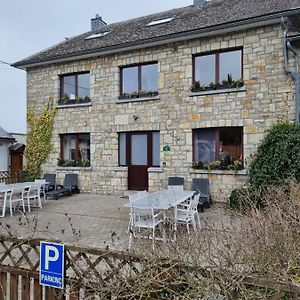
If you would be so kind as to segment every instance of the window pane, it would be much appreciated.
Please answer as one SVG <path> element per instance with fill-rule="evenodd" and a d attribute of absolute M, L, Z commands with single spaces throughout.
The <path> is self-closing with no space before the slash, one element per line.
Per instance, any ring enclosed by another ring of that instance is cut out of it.
<path fill-rule="evenodd" d="M 75 160 L 76 158 L 76 140 L 75 136 L 64 136 L 63 139 L 63 159 L 66 160 Z"/>
<path fill-rule="evenodd" d="M 63 150 L 63 157 L 61 157 L 65 160 L 76 160 L 85 161 L 90 160 L 90 135 L 88 134 L 73 134 L 69 135 L 66 135 L 62 136 Z"/>
<path fill-rule="evenodd" d="M 241 79 L 242 75 L 241 74 L 241 66 L 242 62 L 241 55 L 242 51 L 240 50 L 236 50 L 238 51 L 232 51 L 228 52 L 220 53 L 220 82 L 222 82 L 222 80 L 228 80 L 228 75 L 231 75 L 233 80 L 236 80 Z"/>
<path fill-rule="evenodd" d="M 152 64 L 150 65 L 144 65 L 140 68 L 142 68 L 142 90 L 146 92 L 153 91 L 157 91 L 158 89 L 158 65 L 156 64 Z"/>
<path fill-rule="evenodd" d="M 158 132 L 153 132 L 152 139 L 152 151 L 153 155 L 152 160 L 153 166 L 160 166 L 160 133 Z"/>
<path fill-rule="evenodd" d="M 216 147 L 216 129 L 202 129 L 195 131 L 194 138 L 194 156 L 196 161 L 201 161 L 204 163 L 208 163 L 213 161 L 216 160 L 216 155 L 215 151 Z"/>
<path fill-rule="evenodd" d="M 122 92 L 125 93 L 129 93 L 138 92 L 138 67 L 130 67 L 126 68 L 123 68 L 122 71 L 123 80 L 122 85 Z"/>
<path fill-rule="evenodd" d="M 225 160 L 225 159 L 229 160 L 228 163 L 231 162 L 231 163 L 235 160 L 242 160 L 242 128 L 240 127 L 230 127 L 226 128 L 220 128 L 220 132 L 219 134 L 220 138 L 219 149 L 219 154 L 220 160 Z"/>
<path fill-rule="evenodd" d="M 79 155 L 78 160 L 84 161 L 89 160 L 90 160 L 90 135 L 88 134 L 81 134 L 77 136 L 78 140 L 78 144 L 79 152 L 78 150 Z"/>
<path fill-rule="evenodd" d="M 124 166 L 126 165 L 126 133 L 120 133 L 119 136 L 119 165 Z"/>
<path fill-rule="evenodd" d="M 201 56 L 195 57 L 195 81 L 199 81 L 201 85 L 208 85 L 212 82 L 215 82 L 216 77 L 215 74 L 215 53 L 211 55 Z"/>
<path fill-rule="evenodd" d="M 78 77 L 78 96 L 82 98 L 89 97 L 90 97 L 90 74 L 79 74 Z"/>
<path fill-rule="evenodd" d="M 62 96 L 67 95 L 69 99 L 74 100 L 75 98 L 75 77 L 74 75 L 70 75 L 68 76 L 64 76 L 62 77 L 63 83 L 63 91 Z"/>
<path fill-rule="evenodd" d="M 134 165 L 147 165 L 147 135 L 145 134 L 142 134 L 138 135 L 132 135 L 131 140 L 131 164 Z"/>

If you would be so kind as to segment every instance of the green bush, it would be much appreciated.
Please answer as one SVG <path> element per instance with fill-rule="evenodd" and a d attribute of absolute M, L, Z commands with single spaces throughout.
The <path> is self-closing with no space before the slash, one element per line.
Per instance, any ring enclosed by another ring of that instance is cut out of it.
<path fill-rule="evenodd" d="M 253 188 L 257 188 L 264 184 L 264 185 L 279 186 L 283 184 L 286 179 L 300 179 L 300 125 L 294 123 L 290 123 L 286 121 L 279 121 L 273 125 L 273 126 L 263 140 L 261 144 L 258 148 L 257 152 L 253 160 L 250 164 L 249 169 L 250 184 Z"/>

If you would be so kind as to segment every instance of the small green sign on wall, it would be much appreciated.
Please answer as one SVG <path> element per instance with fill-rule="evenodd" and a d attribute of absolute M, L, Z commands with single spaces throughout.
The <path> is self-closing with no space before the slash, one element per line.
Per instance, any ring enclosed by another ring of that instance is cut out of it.
<path fill-rule="evenodd" d="M 165 145 L 163 148 L 163 152 L 166 153 L 170 152 L 170 150 L 171 150 L 169 145 Z"/>

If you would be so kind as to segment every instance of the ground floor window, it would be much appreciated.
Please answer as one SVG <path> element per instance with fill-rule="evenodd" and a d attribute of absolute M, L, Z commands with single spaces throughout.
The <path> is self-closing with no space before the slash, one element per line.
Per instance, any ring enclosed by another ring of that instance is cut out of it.
<path fill-rule="evenodd" d="M 243 127 L 221 127 L 219 128 L 209 128 L 197 129 L 193 130 L 193 157 L 194 163 L 198 163 L 199 167 L 207 165 L 219 167 L 225 169 L 232 166 L 236 165 L 242 166 L 243 158 Z"/>
<path fill-rule="evenodd" d="M 85 167 L 90 166 L 90 133 L 81 133 L 79 134 L 60 134 L 60 147 L 61 145 L 60 157 L 58 161 L 60 166 L 74 166 Z"/>
<path fill-rule="evenodd" d="M 119 134 L 119 165 L 122 166 L 136 165 L 145 166 L 160 166 L 160 132 L 124 132 Z"/>

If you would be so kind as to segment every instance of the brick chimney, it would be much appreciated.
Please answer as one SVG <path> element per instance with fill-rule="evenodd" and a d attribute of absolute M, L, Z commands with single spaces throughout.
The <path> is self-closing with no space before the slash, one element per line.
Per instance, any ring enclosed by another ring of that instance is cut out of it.
<path fill-rule="evenodd" d="M 100 14 L 96 14 L 95 18 L 92 18 L 91 21 L 91 30 L 93 31 L 98 29 L 107 25 L 107 23 L 103 21 L 101 16 L 98 15 Z"/>
<path fill-rule="evenodd" d="M 206 0 L 193 0 L 193 5 L 195 6 L 199 6 L 199 7 L 204 5 L 206 2 Z"/>

